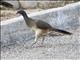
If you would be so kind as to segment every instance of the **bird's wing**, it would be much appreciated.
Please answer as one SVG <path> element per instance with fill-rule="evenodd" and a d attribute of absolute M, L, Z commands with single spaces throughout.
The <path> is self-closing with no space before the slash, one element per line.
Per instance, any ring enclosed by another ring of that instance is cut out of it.
<path fill-rule="evenodd" d="M 48 29 L 52 27 L 47 23 L 43 21 L 39 20 L 36 22 L 37 27 L 41 29 Z"/>

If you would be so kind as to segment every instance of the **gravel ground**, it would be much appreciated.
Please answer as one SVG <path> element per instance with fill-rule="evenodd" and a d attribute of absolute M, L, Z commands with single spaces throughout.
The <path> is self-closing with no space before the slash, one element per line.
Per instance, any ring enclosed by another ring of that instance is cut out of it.
<path fill-rule="evenodd" d="M 37 60 L 42 59 L 40 60 L 44 59 L 45 60 L 45 59 L 50 60 L 56 59 L 60 60 L 61 58 L 61 60 L 66 59 L 75 59 L 76 60 L 80 58 L 80 30 L 79 32 L 80 29 L 79 29 L 75 31 L 76 32 L 72 34 L 74 35 L 67 35 L 61 36 L 47 37 L 45 39 L 43 46 L 40 46 L 40 43 L 41 39 L 36 45 L 35 43 L 34 47 L 30 48 L 30 46 L 33 41 L 33 39 L 32 39 L 29 41 L 24 41 L 20 44 L 15 44 L 8 46 L 3 47 L 1 50 L 1 60 Z"/>

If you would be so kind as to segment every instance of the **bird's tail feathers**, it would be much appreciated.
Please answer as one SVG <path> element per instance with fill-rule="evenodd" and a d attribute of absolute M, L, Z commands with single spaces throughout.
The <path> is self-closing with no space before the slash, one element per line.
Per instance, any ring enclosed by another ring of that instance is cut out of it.
<path fill-rule="evenodd" d="M 71 35 L 73 33 L 68 32 L 64 30 L 53 28 L 51 29 L 54 31 L 59 32 L 65 34 Z"/>

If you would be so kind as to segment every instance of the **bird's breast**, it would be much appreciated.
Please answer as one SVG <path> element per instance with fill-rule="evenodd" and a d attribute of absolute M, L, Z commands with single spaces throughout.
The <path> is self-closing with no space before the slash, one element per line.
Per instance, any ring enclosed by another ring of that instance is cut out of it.
<path fill-rule="evenodd" d="M 37 28 L 36 27 L 32 27 L 32 30 L 38 34 L 41 35 L 46 35 L 50 32 L 47 28 L 46 30 Z"/>

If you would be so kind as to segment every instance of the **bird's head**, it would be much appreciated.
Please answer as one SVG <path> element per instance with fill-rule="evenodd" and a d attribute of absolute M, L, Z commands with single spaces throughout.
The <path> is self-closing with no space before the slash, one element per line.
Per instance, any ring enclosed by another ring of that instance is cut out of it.
<path fill-rule="evenodd" d="M 26 13 L 24 10 L 21 10 L 17 11 L 17 14 L 21 14 Z"/>
<path fill-rule="evenodd" d="M 24 16 L 28 17 L 26 12 L 23 10 L 19 10 L 19 12 L 18 10 L 16 14 L 21 14 L 24 18 Z"/>

